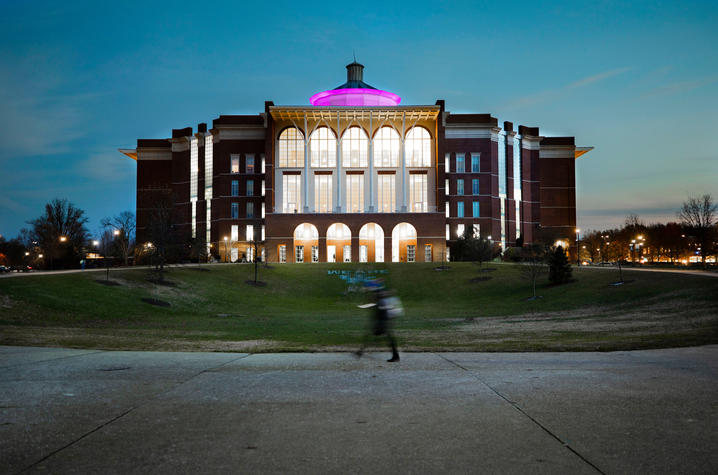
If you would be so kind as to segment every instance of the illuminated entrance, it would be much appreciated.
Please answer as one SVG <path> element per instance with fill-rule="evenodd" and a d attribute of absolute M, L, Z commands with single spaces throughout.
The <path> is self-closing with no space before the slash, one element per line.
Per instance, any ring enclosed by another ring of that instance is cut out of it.
<path fill-rule="evenodd" d="M 360 229 L 359 236 L 359 258 L 360 262 L 384 262 L 384 232 L 380 225 L 373 223 L 367 223 Z"/>
<path fill-rule="evenodd" d="M 295 228 L 294 235 L 294 262 L 298 263 L 309 262 L 319 262 L 318 249 L 318 231 L 316 227 L 309 223 L 302 223 Z"/>
<path fill-rule="evenodd" d="M 417 231 L 411 224 L 403 222 L 395 226 L 392 232 L 392 262 L 415 262 L 416 260 Z"/>
<path fill-rule="evenodd" d="M 351 232 L 348 226 L 342 223 L 334 223 L 327 229 L 327 262 L 351 262 Z"/>

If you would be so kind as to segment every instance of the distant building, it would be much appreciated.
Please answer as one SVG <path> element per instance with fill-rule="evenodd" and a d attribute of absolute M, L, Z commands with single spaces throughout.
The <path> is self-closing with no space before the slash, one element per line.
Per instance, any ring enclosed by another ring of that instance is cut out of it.
<path fill-rule="evenodd" d="M 541 137 L 538 128 L 503 123 L 503 128 L 490 114 L 452 114 L 439 99 L 435 105 L 400 105 L 400 96 L 373 88 L 363 81 L 363 66 L 355 62 L 347 66 L 348 81 L 337 88 L 313 95 L 310 106 L 278 106 L 266 101 L 264 112 L 257 115 L 223 115 L 213 121 L 211 130 L 203 123 L 196 128 L 173 129 L 171 139 L 138 139 L 136 149 L 120 150 L 137 161 L 137 241 L 148 241 L 146 230 L 159 196 L 169 196 L 173 207 L 174 231 L 179 239 L 202 238 L 222 260 L 253 259 L 250 240 L 262 241 L 261 251 L 269 262 L 418 262 L 446 260 L 452 242 L 466 232 L 492 240 L 503 248 L 535 242 L 540 235 L 574 244 L 576 223 L 574 159 L 591 149 L 575 147 L 574 137 Z"/>

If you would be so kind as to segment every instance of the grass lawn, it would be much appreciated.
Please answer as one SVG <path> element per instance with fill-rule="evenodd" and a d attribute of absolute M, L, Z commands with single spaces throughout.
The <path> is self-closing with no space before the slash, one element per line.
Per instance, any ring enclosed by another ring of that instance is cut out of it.
<path fill-rule="evenodd" d="M 0 279 L 0 344 L 55 346 L 86 348 L 229 351 L 331 351 L 355 349 L 366 330 L 369 312 L 356 307 L 368 298 L 360 293 L 347 293 L 347 284 L 328 270 L 386 269 L 385 279 L 404 302 L 406 315 L 395 323 L 401 350 L 512 351 L 607 350 L 668 347 L 718 343 L 718 278 L 666 273 L 624 271 L 625 286 L 610 286 L 619 277 L 616 269 L 574 269 L 575 282 L 559 286 L 549 286 L 544 275 L 537 288 L 540 299 L 527 300 L 532 294 L 530 282 L 522 278 L 518 265 L 485 263 L 483 271 L 473 263 L 451 263 L 448 270 L 436 271 L 437 264 L 410 264 L 313 264 L 260 267 L 260 278 L 267 286 L 258 287 L 245 283 L 253 277 L 253 265 L 207 265 L 202 272 L 195 266 L 169 269 L 166 278 L 172 285 L 150 283 L 150 271 L 140 269 L 112 270 L 110 279 L 120 285 L 101 285 L 104 273 L 77 273 Z M 170 303 L 165 307 L 147 304 L 142 298 Z"/>

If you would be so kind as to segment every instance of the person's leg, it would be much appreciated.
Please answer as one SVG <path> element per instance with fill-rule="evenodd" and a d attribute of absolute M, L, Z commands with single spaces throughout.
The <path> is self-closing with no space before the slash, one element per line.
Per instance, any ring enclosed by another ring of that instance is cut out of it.
<path fill-rule="evenodd" d="M 387 361 L 390 362 L 398 362 L 400 359 L 398 352 L 396 340 L 391 331 L 387 331 L 386 333 L 392 350 L 392 357 Z"/>

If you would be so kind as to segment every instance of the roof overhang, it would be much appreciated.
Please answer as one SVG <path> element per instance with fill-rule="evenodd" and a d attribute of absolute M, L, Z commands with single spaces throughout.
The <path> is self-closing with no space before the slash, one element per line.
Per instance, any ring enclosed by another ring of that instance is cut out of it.
<path fill-rule="evenodd" d="M 368 107 L 352 106 L 322 106 L 318 107 L 298 106 L 269 106 L 269 112 L 273 119 L 278 120 L 296 121 L 306 119 L 311 120 L 369 120 L 370 117 L 374 119 L 397 120 L 405 119 L 409 121 L 424 120 L 436 120 L 440 111 L 440 105 L 427 105 L 425 106 L 372 106 Z"/>
<path fill-rule="evenodd" d="M 118 149 L 119 152 L 135 160 L 136 162 L 137 158 L 137 149 Z"/>
<path fill-rule="evenodd" d="M 576 159 L 594 149 L 594 147 L 576 147 L 575 150 L 575 156 L 574 158 Z"/>

